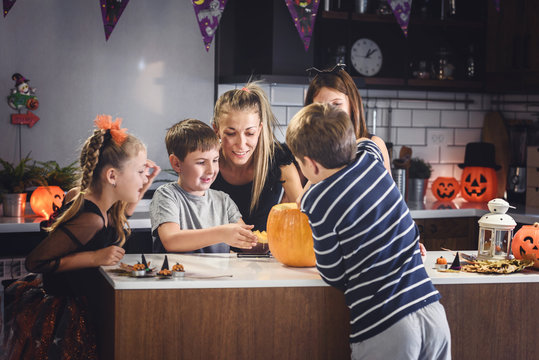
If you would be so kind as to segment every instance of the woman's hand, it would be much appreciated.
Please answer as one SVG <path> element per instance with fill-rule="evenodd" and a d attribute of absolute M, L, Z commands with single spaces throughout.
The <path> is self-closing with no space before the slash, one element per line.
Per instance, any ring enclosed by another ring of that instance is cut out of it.
<path fill-rule="evenodd" d="M 225 244 L 238 248 L 246 249 L 250 249 L 257 244 L 258 238 L 251 230 L 255 225 L 247 225 L 238 223 L 234 224 L 221 225 L 221 228 Z"/>
<path fill-rule="evenodd" d="M 123 257 L 125 253 L 125 249 L 115 245 L 94 251 L 94 261 L 96 267 L 101 266 L 107 266 L 116 265 Z"/>

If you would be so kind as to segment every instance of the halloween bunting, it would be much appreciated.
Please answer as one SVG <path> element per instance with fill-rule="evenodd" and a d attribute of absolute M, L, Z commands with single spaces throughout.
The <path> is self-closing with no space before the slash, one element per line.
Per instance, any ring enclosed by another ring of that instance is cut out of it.
<path fill-rule="evenodd" d="M 100 0 L 101 11 L 102 15 L 106 40 L 108 40 L 118 21 L 123 12 L 127 6 L 130 0 Z"/>
<path fill-rule="evenodd" d="M 319 5 L 320 0 L 285 0 L 286 4 L 294 22 L 296 28 L 304 45 L 305 51 L 307 51 L 309 47 Z"/>
<path fill-rule="evenodd" d="M 203 39 L 206 51 L 209 51 L 210 46 L 218 26 L 223 11 L 224 11 L 226 4 L 226 0 L 192 0 L 196 17 Z"/>

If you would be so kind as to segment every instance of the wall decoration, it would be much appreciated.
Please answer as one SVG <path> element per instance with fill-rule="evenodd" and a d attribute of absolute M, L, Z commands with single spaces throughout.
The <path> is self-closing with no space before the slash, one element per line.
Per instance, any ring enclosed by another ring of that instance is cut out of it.
<path fill-rule="evenodd" d="M 412 0 L 387 0 L 405 36 L 407 38 L 408 30 L 408 26 L 411 10 Z"/>
<path fill-rule="evenodd" d="M 21 110 L 25 108 L 29 110 L 36 110 L 39 106 L 39 102 L 35 94 L 35 88 L 32 88 L 28 85 L 29 79 L 27 79 L 19 73 L 14 73 L 11 79 L 15 81 L 15 88 L 12 88 L 10 94 L 7 98 L 8 104 L 11 108 L 19 112 L 11 115 L 11 120 L 12 124 L 23 125 L 28 125 L 28 127 L 32 127 L 40 118 L 28 110 L 26 114 L 21 114 Z"/>
<path fill-rule="evenodd" d="M 304 45 L 305 51 L 307 51 L 309 47 L 319 5 L 320 0 L 285 0 L 287 6 L 294 22 L 296 28 Z"/>
<path fill-rule="evenodd" d="M 106 40 L 108 40 L 117 23 L 119 19 L 129 2 L 129 0 L 100 0 L 101 12 L 103 21 Z"/>
<path fill-rule="evenodd" d="M 209 51 L 210 46 L 219 23 L 222 13 L 225 8 L 227 0 L 193 0 L 193 5 L 195 13 L 204 42 L 206 51 Z"/>
<path fill-rule="evenodd" d="M 3 13 L 4 17 L 6 17 L 8 13 L 11 9 L 15 3 L 17 1 L 15 0 L 3 0 Z"/>

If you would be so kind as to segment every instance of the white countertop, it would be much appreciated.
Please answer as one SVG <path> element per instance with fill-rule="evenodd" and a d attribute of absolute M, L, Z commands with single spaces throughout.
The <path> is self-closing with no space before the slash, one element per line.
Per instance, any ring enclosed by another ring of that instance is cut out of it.
<path fill-rule="evenodd" d="M 461 197 L 448 204 L 428 201 L 425 203 L 408 203 L 412 219 L 450 218 L 467 217 L 480 217 L 488 212 L 486 203 L 471 203 L 464 201 Z M 45 219 L 32 214 L 29 204 L 27 204 L 26 214 L 25 218 L 0 217 L 0 233 L 33 232 L 39 232 L 39 223 Z M 148 208 L 151 200 L 143 199 L 138 205 L 134 213 L 128 220 L 131 229 L 135 230 L 140 229 L 148 231 L 151 227 Z M 532 224 L 539 221 L 539 209 L 535 208 L 521 206 L 514 209 L 510 209 L 508 213 L 517 223 L 526 224 Z M 455 207 L 450 209 L 446 207 Z"/>
<path fill-rule="evenodd" d="M 183 289 L 206 288 L 246 288 L 269 287 L 299 287 L 328 286 L 320 277 L 315 267 L 309 268 L 295 268 L 284 266 L 273 258 L 239 258 L 234 254 L 168 254 L 169 264 L 171 268 L 177 261 L 185 266 L 185 277 L 180 279 L 136 278 L 118 275 L 107 271 L 119 266 L 100 267 L 100 270 L 112 287 L 117 290 L 148 289 Z M 441 251 L 429 251 L 425 263 L 427 272 L 435 285 L 452 284 L 520 283 L 527 282 L 539 282 L 539 271 L 527 269 L 518 273 L 508 274 L 482 274 L 462 272 L 454 273 L 440 272 L 434 269 L 435 259 L 442 255 L 451 263 L 455 257 L 449 252 Z M 156 270 L 160 270 L 165 254 L 146 254 L 146 258 Z M 131 254 L 124 257 L 123 262 L 132 265 L 141 259 L 140 255 Z M 213 276 L 226 276 L 218 278 L 204 278 Z M 465 251 L 472 256 L 474 251 Z"/>

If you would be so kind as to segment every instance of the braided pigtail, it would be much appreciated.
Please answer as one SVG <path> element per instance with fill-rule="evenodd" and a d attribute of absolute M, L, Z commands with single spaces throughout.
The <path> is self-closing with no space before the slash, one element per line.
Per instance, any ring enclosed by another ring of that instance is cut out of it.
<path fill-rule="evenodd" d="M 105 131 L 99 129 L 94 131 L 93 135 L 86 141 L 81 152 L 80 161 L 82 172 L 80 182 L 80 190 L 73 200 L 73 204 L 48 228 L 45 229 L 46 231 L 53 232 L 62 224 L 68 221 L 76 215 L 80 210 L 83 204 L 85 191 L 92 185 L 92 181 L 95 169 L 98 164 L 100 151 L 103 144 L 104 143 Z"/>

